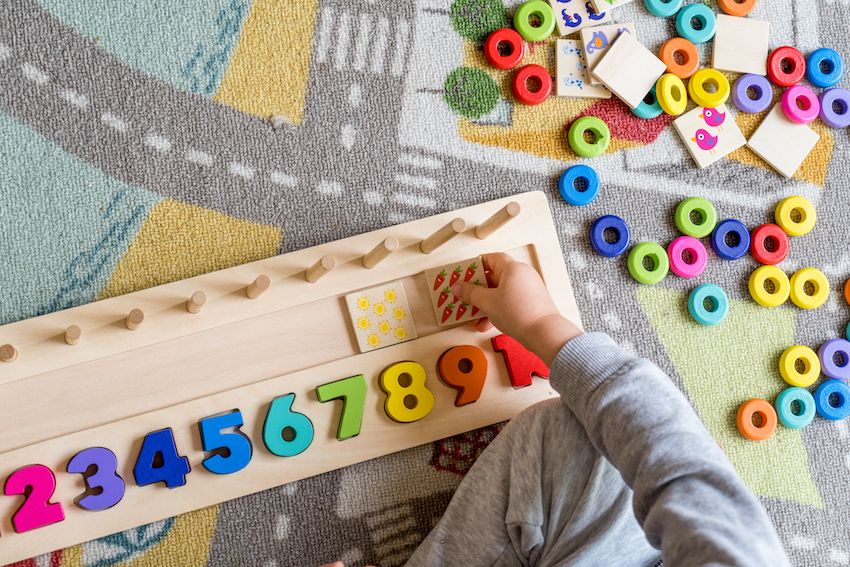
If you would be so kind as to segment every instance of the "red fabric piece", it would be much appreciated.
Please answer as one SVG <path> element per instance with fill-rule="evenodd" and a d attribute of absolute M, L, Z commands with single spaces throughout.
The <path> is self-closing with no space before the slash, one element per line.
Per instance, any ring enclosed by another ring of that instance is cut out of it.
<path fill-rule="evenodd" d="M 602 99 L 592 105 L 576 117 L 576 119 L 585 116 L 595 116 L 601 119 L 608 125 L 612 137 L 647 144 L 654 142 L 660 134 L 676 117 L 664 113 L 657 118 L 649 119 L 642 119 L 633 114 L 628 106 L 615 96 L 608 99 Z M 565 131 L 569 128 L 570 123 L 565 125 Z"/>
<path fill-rule="evenodd" d="M 449 472 L 460 475 L 465 475 L 484 449 L 488 446 L 506 424 L 500 423 L 444 439 L 434 443 L 434 453 L 432 457 L 431 464 L 436 470 Z"/>
<path fill-rule="evenodd" d="M 549 369 L 539 357 L 524 348 L 519 342 L 507 335 L 502 334 L 492 338 L 491 342 L 494 350 L 503 354 L 512 386 L 516 388 L 532 385 L 532 374 L 549 379 Z"/>

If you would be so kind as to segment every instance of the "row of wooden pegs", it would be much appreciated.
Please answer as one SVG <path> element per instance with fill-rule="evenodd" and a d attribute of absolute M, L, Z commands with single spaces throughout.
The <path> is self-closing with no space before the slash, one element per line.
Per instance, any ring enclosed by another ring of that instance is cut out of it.
<path fill-rule="evenodd" d="M 461 218 L 456 218 L 433 234 L 419 243 L 421 253 L 429 254 L 466 230 L 466 221 Z M 480 239 L 485 239 L 518 215 L 522 207 L 516 202 L 511 202 L 475 228 L 474 235 Z M 392 236 L 386 238 L 377 246 L 361 258 L 364 268 L 372 269 L 398 248 L 399 242 L 397 238 Z M 336 267 L 336 258 L 331 255 L 325 255 L 315 264 L 306 270 L 305 279 L 311 283 L 315 283 Z M 245 290 L 247 298 L 256 299 L 271 286 L 271 279 L 266 275 L 259 275 Z M 199 313 L 206 301 L 206 294 L 197 290 L 186 303 L 187 311 L 194 314 Z M 138 330 L 144 321 L 144 312 L 140 309 L 133 309 L 126 318 L 125 323 L 129 330 Z M 77 325 L 71 325 L 65 332 L 64 341 L 70 345 L 78 345 L 82 336 L 82 329 Z M 12 344 L 0 345 L 0 362 L 12 362 L 18 358 L 18 351 Z"/>

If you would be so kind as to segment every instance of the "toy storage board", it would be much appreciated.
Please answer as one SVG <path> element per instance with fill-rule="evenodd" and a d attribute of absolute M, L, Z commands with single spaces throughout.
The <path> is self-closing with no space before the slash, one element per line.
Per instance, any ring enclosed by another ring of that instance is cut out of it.
<path fill-rule="evenodd" d="M 545 194 L 531 192 L 447 213 L 0 327 L 0 344 L 12 343 L 19 351 L 18 360 L 0 365 L 0 483 L 20 468 L 36 464 L 48 467 L 56 477 L 56 488 L 49 502 L 62 504 L 65 520 L 17 534 L 11 520 L 25 497 L 0 495 L 0 564 L 9 563 L 495 423 L 506 420 L 532 404 L 556 395 L 546 380 L 536 379 L 529 388 L 512 389 L 503 358 L 489 343 L 498 332 L 478 333 L 467 325 L 439 328 L 431 306 L 423 270 L 482 254 L 505 251 L 539 270 L 561 312 L 579 323 L 579 315 Z M 359 355 L 344 303 L 345 294 L 394 280 L 403 281 L 419 339 Z M 89 447 L 105 447 L 114 452 L 127 490 L 116 506 L 97 512 L 82 510 L 73 501 L 87 489 L 82 475 L 65 472 L 70 458 Z M 237 408 L 243 416 L 242 432 L 252 441 L 252 458 L 245 468 L 227 476 L 208 472 L 201 463 L 211 455 L 203 450 L 198 421 Z M 384 408 L 387 396 L 378 384 L 382 370 L 400 361 L 417 361 L 426 371 L 425 385 L 435 398 L 433 410 L 418 422 L 400 423 L 389 418 Z M 169 489 L 162 483 L 136 487 L 133 468 L 146 434 L 171 427 L 179 456 L 187 457 L 191 467 L 185 485 Z M 480 347 L 489 363 L 482 395 L 476 402 L 455 408 L 456 390 L 441 383 L 435 367 L 442 352 L 464 344 Z M 313 424 L 313 441 L 303 453 L 290 457 L 274 456 L 263 444 L 263 427 L 272 399 L 295 393 L 292 411 L 306 415 Z M 336 440 L 342 401 L 318 402 L 315 387 L 362 373 L 367 384 L 361 431 L 355 438 Z M 458 217 L 466 219 L 468 229 L 429 255 L 419 251 L 419 242 Z M 513 200 L 523 207 L 519 215 L 483 241 L 474 236 L 474 228 Z M 371 270 L 362 267 L 361 257 L 388 236 L 397 236 L 400 248 Z M 304 280 L 304 271 L 328 253 L 336 256 L 338 266 L 315 284 Z M 257 299 L 247 299 L 244 288 L 262 273 L 271 277 L 271 287 Z M 199 314 L 188 314 L 184 303 L 198 289 L 209 298 Z M 137 331 L 128 331 L 123 320 L 134 307 L 145 311 L 145 321 Z M 71 323 L 83 328 L 83 340 L 76 346 L 65 345 L 62 335 Z"/>

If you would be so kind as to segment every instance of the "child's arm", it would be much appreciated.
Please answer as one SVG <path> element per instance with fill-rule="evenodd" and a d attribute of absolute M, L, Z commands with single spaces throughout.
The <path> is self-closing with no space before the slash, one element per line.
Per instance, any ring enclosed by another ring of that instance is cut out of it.
<path fill-rule="evenodd" d="M 482 331 L 492 324 L 522 343 L 551 367 L 550 382 L 584 426 L 592 443 L 620 472 L 625 482 L 634 490 L 634 513 L 652 545 L 662 550 L 665 562 L 672 566 L 719 565 L 749 567 L 753 565 L 790 566 L 772 523 L 761 505 L 737 475 L 728 459 L 703 425 L 681 392 L 659 368 L 647 360 L 636 359 L 617 346 L 608 336 L 597 332 L 585 335 L 558 312 L 536 270 L 502 253 L 484 257 L 496 288 L 488 289 L 463 283 L 452 290 L 487 314 L 489 320 L 477 324 Z"/>

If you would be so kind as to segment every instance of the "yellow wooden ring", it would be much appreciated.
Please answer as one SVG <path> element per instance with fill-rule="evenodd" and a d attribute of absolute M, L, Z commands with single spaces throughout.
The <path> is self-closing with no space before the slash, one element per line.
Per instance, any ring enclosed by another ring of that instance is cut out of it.
<path fill-rule="evenodd" d="M 821 369 L 820 361 L 816 353 L 811 349 L 805 346 L 798 345 L 790 347 L 784 351 L 780 357 L 779 366 L 779 370 L 782 377 L 789 385 L 797 387 L 805 388 L 813 384 L 818 379 Z M 805 370 L 801 373 L 796 370 L 796 361 L 800 360 L 803 364 Z"/>
<path fill-rule="evenodd" d="M 825 302 L 829 294 L 829 283 L 823 273 L 816 269 L 812 268 L 803 268 L 792 275 L 790 279 L 790 296 L 793 303 L 799 307 L 806 309 L 810 309 L 817 308 Z M 805 292 L 804 288 L 806 282 L 811 282 L 814 288 L 814 295 L 809 295 Z"/>
<path fill-rule="evenodd" d="M 688 102 L 687 91 L 683 82 L 679 77 L 671 73 L 666 73 L 659 78 L 656 84 L 656 97 L 659 104 L 664 111 L 669 115 L 681 115 L 685 110 Z"/>
<path fill-rule="evenodd" d="M 798 196 L 791 196 L 781 201 L 777 206 L 775 210 L 775 218 L 778 225 L 790 236 L 800 236 L 806 234 L 814 227 L 816 220 L 816 212 L 814 206 L 805 198 Z M 800 220 L 796 221 L 792 220 L 791 213 L 796 210 L 800 216 Z"/>
<path fill-rule="evenodd" d="M 731 90 L 728 80 L 723 74 L 716 70 L 711 68 L 706 68 L 698 71 L 689 78 L 688 89 L 691 98 L 698 106 L 709 108 L 714 108 L 724 103 L 729 97 Z M 708 92 L 705 88 L 706 83 L 715 85 L 716 92 L 712 93 Z"/>
<path fill-rule="evenodd" d="M 756 302 L 764 306 L 771 307 L 780 305 L 788 299 L 790 292 L 790 284 L 788 278 L 784 272 L 775 266 L 769 265 L 765 265 L 757 269 L 750 275 L 748 287 L 751 295 Z M 774 293 L 770 293 L 765 289 L 764 285 L 767 280 L 771 280 L 775 289 Z"/>

